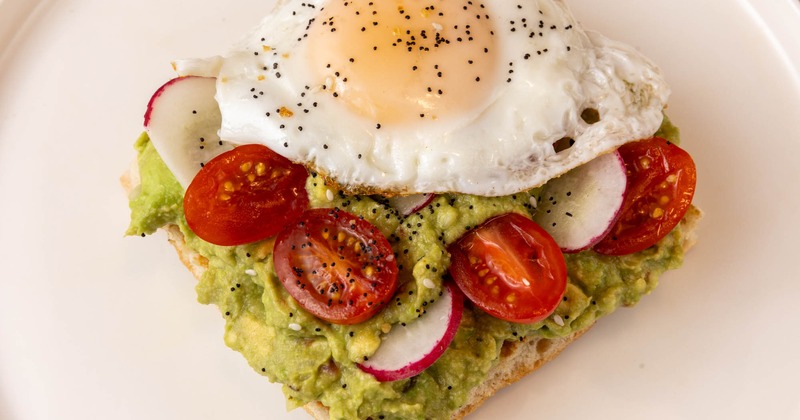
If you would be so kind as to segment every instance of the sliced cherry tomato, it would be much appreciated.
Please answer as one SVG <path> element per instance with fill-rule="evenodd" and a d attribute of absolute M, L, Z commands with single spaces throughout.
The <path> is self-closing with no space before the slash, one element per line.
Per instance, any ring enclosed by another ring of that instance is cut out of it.
<path fill-rule="evenodd" d="M 391 245 L 378 229 L 366 220 L 339 209 L 313 209 L 305 212 L 301 219 L 281 232 L 277 237 L 274 252 L 274 265 L 279 278 L 290 295 L 306 310 L 318 317 L 337 324 L 355 324 L 369 319 L 391 299 L 397 287 L 398 268 Z"/>
<path fill-rule="evenodd" d="M 673 230 L 689 209 L 695 191 L 696 181 L 696 167 L 690 155 L 684 150 L 662 138 L 656 137 L 649 139 L 627 144 L 619 149 L 627 170 L 628 190 L 618 219 L 608 235 L 592 248 L 597 252 L 606 255 L 622 255 L 634 253 L 645 249 L 655 244 Z"/>
<path fill-rule="evenodd" d="M 510 213 L 490 219 L 468 233 L 448 248 L 451 255 L 450 273 L 458 286 L 474 304 L 495 317 L 518 323 L 532 323 L 546 318 L 558 305 L 565 291 L 567 280 L 565 259 L 559 247 L 547 232 L 530 219 L 515 213 Z"/>
<path fill-rule="evenodd" d="M 184 211 L 188 227 L 202 239 L 214 244 L 228 246 L 253 242 L 276 235 L 285 225 L 297 220 L 309 204 L 305 184 L 308 173 L 304 167 L 293 163 L 262 145 L 252 144 L 238 147 L 214 158 L 201 169 L 187 189 L 184 198 Z"/>

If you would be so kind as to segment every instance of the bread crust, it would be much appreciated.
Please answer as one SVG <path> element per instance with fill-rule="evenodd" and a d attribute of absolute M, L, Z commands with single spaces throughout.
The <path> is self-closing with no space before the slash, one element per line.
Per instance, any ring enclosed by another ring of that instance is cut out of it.
<path fill-rule="evenodd" d="M 502 347 L 498 363 L 489 370 L 486 380 L 480 385 L 469 392 L 466 403 L 452 414 L 451 420 L 462 419 L 501 389 L 518 381 L 555 358 L 569 345 L 589 330 L 594 324 L 590 325 L 567 336 L 551 339 L 540 337 L 529 337 L 519 341 L 506 341 Z M 176 250 L 181 261 L 189 269 L 198 281 L 208 267 L 208 260 L 187 246 L 183 234 L 177 225 L 171 224 L 160 228 L 166 232 L 169 241 Z M 693 247 L 697 240 L 697 225 L 703 214 L 696 206 L 691 206 L 681 223 L 685 250 Z M 317 400 L 304 405 L 304 409 L 316 420 L 329 420 L 328 408 Z M 121 177 L 121 183 L 129 195 L 138 183 L 138 175 L 135 166 Z"/>

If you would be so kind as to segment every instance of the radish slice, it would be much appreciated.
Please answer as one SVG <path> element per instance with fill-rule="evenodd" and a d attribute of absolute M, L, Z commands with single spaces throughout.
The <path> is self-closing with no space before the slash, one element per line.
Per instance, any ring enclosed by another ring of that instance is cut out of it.
<path fill-rule="evenodd" d="M 150 100 L 144 118 L 144 125 L 152 143 L 167 166 L 182 186 L 186 189 L 203 165 L 214 157 L 233 148 L 231 144 L 222 141 L 217 133 L 221 125 L 221 115 L 219 107 L 214 97 L 216 92 L 216 79 L 212 78 L 191 76 L 172 79 L 157 90 Z"/>
<path fill-rule="evenodd" d="M 397 325 L 389 332 L 376 352 L 366 362 L 358 365 L 361 370 L 371 374 L 381 382 L 401 380 L 417 375 L 435 362 L 444 352 L 454 338 L 462 317 L 463 307 L 463 296 L 453 282 L 446 282 L 442 296 L 433 304 L 428 306 L 425 314 L 412 323 L 405 326 Z"/>
<path fill-rule="evenodd" d="M 388 199 L 390 205 L 397 210 L 401 215 L 406 216 L 413 214 L 426 206 L 435 198 L 435 194 L 431 193 L 426 193 L 422 194 L 415 194 L 404 196 L 393 197 Z"/>
<path fill-rule="evenodd" d="M 564 252 L 577 252 L 589 248 L 601 240 L 611 229 L 621 209 L 627 188 L 627 182 L 625 164 L 617 151 L 599 157 L 547 183 L 541 192 L 537 212 L 532 219 L 549 233 Z"/>

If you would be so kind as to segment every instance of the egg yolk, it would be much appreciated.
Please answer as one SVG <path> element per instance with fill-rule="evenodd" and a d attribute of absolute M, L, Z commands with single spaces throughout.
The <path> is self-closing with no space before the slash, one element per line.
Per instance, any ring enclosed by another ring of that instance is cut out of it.
<path fill-rule="evenodd" d="M 448 0 L 336 0 L 327 3 L 310 25 L 308 35 L 309 58 L 324 89 L 347 105 L 353 112 L 374 120 L 377 124 L 400 124 L 422 119 L 438 119 L 460 114 L 487 101 L 491 92 L 490 88 L 497 74 L 495 64 L 497 49 L 490 12 L 481 2 Z"/>

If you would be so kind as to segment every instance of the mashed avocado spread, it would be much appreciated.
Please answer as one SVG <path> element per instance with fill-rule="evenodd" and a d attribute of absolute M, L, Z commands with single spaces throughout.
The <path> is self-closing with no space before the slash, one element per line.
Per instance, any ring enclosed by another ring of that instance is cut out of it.
<path fill-rule="evenodd" d="M 186 226 L 182 208 L 183 190 L 155 151 L 145 134 L 135 142 L 142 185 L 131 194 L 131 223 L 127 235 L 146 235 L 167 224 L 178 224 L 189 246 L 208 259 L 208 268 L 196 288 L 200 303 L 217 305 L 226 321 L 225 344 L 243 355 L 256 372 L 282 384 L 291 409 L 317 399 L 330 408 L 331 419 L 445 419 L 466 401 L 469 390 L 481 383 L 498 359 L 503 342 L 534 336 L 559 337 L 591 325 L 598 317 L 613 312 L 617 307 L 633 305 L 656 286 L 660 273 L 681 265 L 683 254 L 681 225 L 657 245 L 637 254 L 611 258 L 589 251 L 565 255 L 570 279 L 562 303 L 547 320 L 528 325 L 511 323 L 491 317 L 466 303 L 461 325 L 451 346 L 436 363 L 415 378 L 381 384 L 354 364 L 367 358 L 380 346 L 382 336 L 396 324 L 413 322 L 438 295 L 450 261 L 445 248 L 465 232 L 492 216 L 515 211 L 530 216 L 537 190 L 496 198 L 451 194 L 439 195 L 427 208 L 404 219 L 379 198 L 368 196 L 349 196 L 334 190 L 332 200 L 323 179 L 312 174 L 306 185 L 312 207 L 336 207 L 364 217 L 380 229 L 394 247 L 400 268 L 399 287 L 393 301 L 373 318 L 355 326 L 332 325 L 307 314 L 286 292 L 274 272 L 270 240 L 236 247 L 215 246 L 197 238 Z M 666 118 L 659 135 L 677 143 L 678 130 Z"/>

